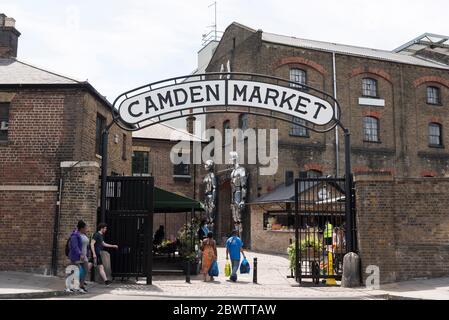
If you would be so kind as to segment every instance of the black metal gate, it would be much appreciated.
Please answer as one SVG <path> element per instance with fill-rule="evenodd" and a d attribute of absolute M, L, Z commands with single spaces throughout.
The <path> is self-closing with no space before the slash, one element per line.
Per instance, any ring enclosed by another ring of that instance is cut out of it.
<path fill-rule="evenodd" d="M 355 247 L 349 248 L 350 244 L 355 245 L 355 216 L 354 195 L 351 178 L 350 183 L 350 194 L 346 197 L 345 186 L 345 178 L 325 177 L 327 178 L 301 178 L 295 180 L 295 278 L 301 285 L 303 278 L 310 278 L 314 284 L 319 284 L 320 279 L 331 279 L 328 284 L 341 279 L 343 268 L 343 256 L 350 251 L 356 251 Z M 347 232 L 351 232 L 351 238 L 348 246 L 348 236 Z M 350 201 L 350 207 L 346 206 L 346 201 Z M 347 213 L 349 207 L 352 212 Z M 350 216 L 350 223 L 346 220 Z"/>
<path fill-rule="evenodd" d="M 108 225 L 108 230 L 105 241 L 119 246 L 119 250 L 110 250 L 112 274 L 113 277 L 146 277 L 149 285 L 152 281 L 152 241 L 153 219 L 153 201 L 154 181 L 153 177 L 142 177 L 113 176 L 107 177 L 106 194 L 106 222 Z"/>

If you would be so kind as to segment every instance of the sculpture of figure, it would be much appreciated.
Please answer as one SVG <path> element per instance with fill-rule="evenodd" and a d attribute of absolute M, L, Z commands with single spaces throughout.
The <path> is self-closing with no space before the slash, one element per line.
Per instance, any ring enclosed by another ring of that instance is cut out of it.
<path fill-rule="evenodd" d="M 205 209 L 207 221 L 210 227 L 213 228 L 215 218 L 217 203 L 217 180 L 214 171 L 214 164 L 213 160 L 206 160 L 204 167 L 207 173 L 203 180 L 204 190 L 204 199 Z"/>
<path fill-rule="evenodd" d="M 247 170 L 243 167 L 239 165 L 238 160 L 238 156 L 237 152 L 230 152 L 230 161 L 234 164 L 234 168 L 231 173 L 231 208 L 233 219 L 235 225 L 235 229 L 239 231 L 240 236 L 241 236 L 243 229 L 241 221 L 242 221 L 242 214 L 245 208 L 247 194 L 248 184 L 248 175 Z"/>

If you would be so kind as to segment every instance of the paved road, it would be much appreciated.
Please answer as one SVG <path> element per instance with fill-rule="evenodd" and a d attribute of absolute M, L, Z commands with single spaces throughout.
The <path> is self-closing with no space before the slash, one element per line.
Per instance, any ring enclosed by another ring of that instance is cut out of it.
<path fill-rule="evenodd" d="M 286 278 L 290 273 L 288 266 L 289 262 L 286 256 L 264 254 L 249 252 L 246 255 L 252 266 L 253 257 L 258 257 L 258 284 L 252 282 L 253 274 L 239 275 L 238 283 L 232 283 L 224 276 L 223 271 L 225 263 L 225 252 L 223 248 L 218 248 L 220 273 L 214 282 L 203 282 L 201 276 L 193 277 L 190 284 L 185 282 L 185 277 L 177 276 L 154 276 L 152 286 L 146 286 L 144 280 L 138 283 L 113 283 L 109 288 L 102 285 L 96 285 L 89 290 L 89 294 L 63 297 L 73 299 L 215 299 L 318 299 L 374 299 L 374 293 L 364 289 L 352 289 L 337 287 L 298 287 L 293 279 Z"/>

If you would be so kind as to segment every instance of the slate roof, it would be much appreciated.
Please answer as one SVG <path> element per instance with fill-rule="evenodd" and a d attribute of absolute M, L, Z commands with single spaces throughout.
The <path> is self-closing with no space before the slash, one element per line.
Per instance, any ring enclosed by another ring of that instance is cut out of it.
<path fill-rule="evenodd" d="M 267 42 L 276 43 L 292 46 L 313 49 L 330 52 L 334 52 L 348 55 L 357 56 L 406 64 L 445 69 L 449 69 L 449 66 L 436 62 L 402 54 L 390 51 L 368 48 L 348 45 L 304 39 L 263 32 L 262 35 L 262 40 Z"/>
<path fill-rule="evenodd" d="M 197 136 L 193 135 L 186 131 L 176 128 L 164 123 L 159 123 L 139 130 L 132 133 L 133 138 L 150 139 L 162 140 L 185 141 L 191 141 L 206 142 L 206 141 Z"/>
<path fill-rule="evenodd" d="M 254 200 L 250 204 L 278 203 L 293 203 L 295 200 L 295 184 L 286 185 L 283 183 L 270 192 L 264 194 Z M 331 184 L 340 190 L 343 195 L 344 193 L 344 186 L 341 182 L 335 183 L 319 181 L 304 181 L 299 184 L 299 190 L 298 190 L 300 194 L 321 183 L 326 183 Z"/>
<path fill-rule="evenodd" d="M 80 81 L 73 78 L 61 75 L 32 65 L 12 58 L 0 59 L 0 84 L 5 85 L 12 84 L 48 84 L 81 84 L 85 81 Z"/>
<path fill-rule="evenodd" d="M 398 53 L 394 51 L 383 50 L 356 46 L 306 39 L 266 32 L 262 32 L 262 41 L 273 43 L 322 51 L 369 58 L 406 64 L 443 69 L 449 69 L 448 65 L 435 61 L 428 60 L 420 57 L 410 56 Z M 240 28 L 244 28 L 252 32 L 256 32 L 256 30 L 236 22 L 232 23 Z"/>

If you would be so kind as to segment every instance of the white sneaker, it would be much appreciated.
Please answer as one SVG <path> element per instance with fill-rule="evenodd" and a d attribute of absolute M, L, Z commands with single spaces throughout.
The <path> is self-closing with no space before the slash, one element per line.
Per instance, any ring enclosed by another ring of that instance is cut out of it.
<path fill-rule="evenodd" d="M 85 289 L 81 288 L 80 289 L 79 288 L 77 292 L 84 294 L 87 294 L 88 293 Z"/>

